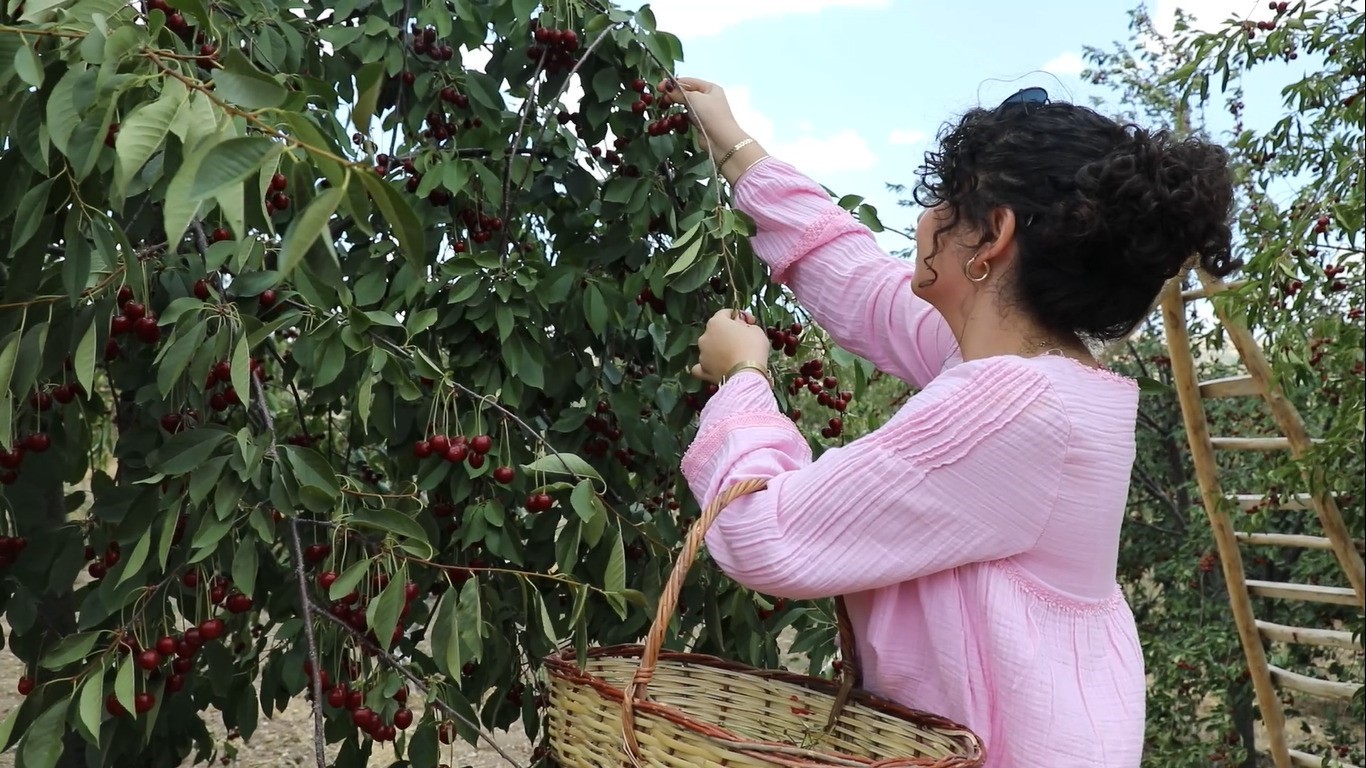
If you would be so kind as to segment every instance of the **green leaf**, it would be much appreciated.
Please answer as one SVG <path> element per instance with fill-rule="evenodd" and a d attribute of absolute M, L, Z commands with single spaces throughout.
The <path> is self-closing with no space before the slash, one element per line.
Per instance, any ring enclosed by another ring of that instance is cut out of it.
<path fill-rule="evenodd" d="M 1160 381 L 1149 377 L 1138 377 L 1136 380 L 1141 393 L 1146 394 L 1170 394 L 1172 391 L 1171 387 Z"/>
<path fill-rule="evenodd" d="M 14 254 L 36 234 L 47 211 L 49 193 L 56 179 L 49 179 L 28 190 L 20 200 L 11 231 L 10 255 Z"/>
<path fill-rule="evenodd" d="M 285 237 L 280 256 L 280 273 L 287 277 L 303 260 L 305 255 L 328 227 L 328 223 L 335 212 L 344 194 L 344 188 L 332 187 L 321 193 L 294 219 Z"/>
<path fill-rule="evenodd" d="M 223 67 L 215 72 L 213 79 L 215 93 L 225 100 L 247 109 L 258 109 L 278 107 L 285 102 L 289 94 L 286 88 L 277 81 L 259 69 L 236 48 L 229 48 L 222 58 Z"/>
<path fill-rule="evenodd" d="M 250 350 L 247 335 L 244 330 L 238 336 L 230 362 L 232 386 L 244 402 L 250 402 L 252 391 L 251 387 Z"/>
<path fill-rule="evenodd" d="M 538 473 L 571 475 L 577 477 L 584 477 L 602 481 L 600 474 L 582 458 L 574 454 L 560 453 L 554 453 L 540 458 L 530 463 L 521 466 L 522 471 L 534 474 Z"/>
<path fill-rule="evenodd" d="M 37 53 L 32 47 L 28 37 L 23 37 L 23 46 L 16 51 L 14 65 L 16 74 L 26 83 L 36 88 L 42 88 L 45 73 L 40 59 Z"/>
<path fill-rule="evenodd" d="M 234 557 L 231 568 L 232 581 L 238 590 L 247 595 L 252 595 L 255 590 L 255 583 L 258 567 L 258 552 L 255 540 L 248 538 L 239 541 Z"/>
<path fill-rule="evenodd" d="M 689 268 L 696 260 L 706 239 L 705 237 L 698 237 L 684 249 L 682 253 L 677 260 L 673 263 L 665 274 L 666 278 L 683 272 Z"/>
<path fill-rule="evenodd" d="M 156 370 L 158 390 L 163 397 L 168 396 L 182 375 L 194 355 L 202 349 L 207 330 L 205 322 L 195 323 L 187 332 L 178 335 L 174 342 L 166 347 Z"/>
<path fill-rule="evenodd" d="M 168 242 L 179 243 L 191 222 L 199 213 L 201 206 L 201 199 L 192 196 L 191 191 L 199 174 L 200 167 L 206 153 L 204 144 L 197 144 L 192 147 L 187 147 L 187 153 L 182 164 L 168 185 L 163 205 L 163 225 Z"/>
<path fill-rule="evenodd" d="M 0 751 L 6 750 L 10 746 L 9 741 L 16 723 L 23 708 L 22 702 L 19 706 L 12 707 L 3 721 L 0 721 Z"/>
<path fill-rule="evenodd" d="M 329 588 L 328 596 L 330 600 L 340 600 L 356 589 L 356 588 L 368 573 L 372 560 L 369 556 L 355 562 L 343 570 L 336 580 Z"/>
<path fill-rule="evenodd" d="M 358 131 L 363 134 L 369 134 L 370 121 L 376 107 L 384 77 L 384 62 L 382 60 L 372 62 L 362 67 L 357 74 L 357 94 L 351 117 Z"/>
<path fill-rule="evenodd" d="M 49 707 L 27 729 L 20 752 L 20 760 L 25 768 L 54 768 L 63 750 L 62 736 L 65 730 L 65 711 L 69 701 L 61 700 Z"/>
<path fill-rule="evenodd" d="M 90 652 L 99 637 L 99 632 L 81 632 L 64 637 L 45 654 L 40 662 L 41 667 L 52 670 L 59 669 L 71 663 L 85 658 Z"/>
<path fill-rule="evenodd" d="M 123 570 L 121 575 L 115 585 L 120 585 L 139 572 L 146 561 L 150 550 L 151 536 L 142 534 L 138 539 L 131 554 L 122 562 Z"/>
<path fill-rule="evenodd" d="M 368 527 L 414 540 L 423 544 L 428 550 L 432 549 L 426 533 L 420 524 L 410 517 L 394 509 L 385 508 L 380 510 L 358 509 L 351 514 L 350 520 L 353 524 Z"/>
<path fill-rule="evenodd" d="M 405 594 L 406 578 L 395 578 L 391 579 L 378 598 L 370 602 L 367 609 L 367 621 L 381 647 L 386 651 L 392 646 L 392 636 L 405 602 Z"/>
<path fill-rule="evenodd" d="M 616 593 L 626 589 L 626 560 L 623 540 L 618 529 L 615 535 L 609 560 L 604 576 L 604 589 L 609 592 Z"/>
<path fill-rule="evenodd" d="M 77 346 L 73 356 L 73 364 L 77 381 L 86 392 L 93 392 L 93 381 L 96 362 L 96 345 L 100 323 L 97 319 L 98 315 L 92 315 L 90 324 Z"/>
<path fill-rule="evenodd" d="M 117 163 L 114 179 L 113 194 L 122 197 L 130 179 L 140 170 L 164 142 L 174 118 L 186 99 L 187 90 L 173 79 L 167 79 L 167 85 L 160 98 L 153 102 L 144 104 L 135 109 L 121 122 L 115 143 Z"/>
<path fill-rule="evenodd" d="M 593 487 L 592 481 L 586 479 L 579 482 L 575 487 L 571 495 L 571 505 L 574 510 L 585 523 L 589 523 L 600 517 L 605 517 L 608 512 Z"/>
<path fill-rule="evenodd" d="M 79 696 L 78 713 L 80 720 L 90 735 L 95 738 L 95 743 L 98 743 L 104 702 L 104 677 L 101 671 L 97 673 L 91 674 L 83 685 Z"/>
<path fill-rule="evenodd" d="M 136 673 L 134 663 L 134 657 L 131 653 L 121 663 L 116 674 L 114 688 L 116 698 L 130 714 L 135 711 Z"/>
<path fill-rule="evenodd" d="M 281 452 L 287 459 L 301 488 L 308 487 L 315 488 L 333 501 L 341 496 L 341 490 L 334 470 L 324 457 L 314 449 L 288 445 L 281 447 Z"/>
<path fill-rule="evenodd" d="M 457 628 L 461 644 L 468 650 L 471 659 L 478 662 L 482 657 L 482 639 L 483 635 L 482 608 L 478 576 L 473 576 L 462 587 L 459 600 Z"/>
<path fill-rule="evenodd" d="M 375 174 L 361 173 L 359 177 L 398 240 L 400 250 L 411 266 L 421 274 L 425 268 L 425 230 L 405 197 L 393 186 Z"/>
<path fill-rule="evenodd" d="M 197 200 L 202 200 L 213 195 L 229 186 L 243 181 L 253 174 L 258 173 L 268 160 L 283 149 L 281 144 L 260 136 L 230 138 L 213 146 L 204 155 L 189 191 L 190 196 Z"/>
<path fill-rule="evenodd" d="M 456 590 L 450 588 L 443 596 L 434 610 L 434 618 L 431 625 L 431 644 L 433 658 L 440 670 L 451 680 L 461 680 L 463 661 L 459 640 L 456 631 L 456 618 L 460 596 Z"/>
<path fill-rule="evenodd" d="M 153 470 L 169 476 L 180 475 L 192 471 L 208 460 L 225 442 L 231 439 L 231 434 L 223 430 L 205 426 L 176 433 L 161 447 L 151 453 L 148 457 L 148 464 Z"/>

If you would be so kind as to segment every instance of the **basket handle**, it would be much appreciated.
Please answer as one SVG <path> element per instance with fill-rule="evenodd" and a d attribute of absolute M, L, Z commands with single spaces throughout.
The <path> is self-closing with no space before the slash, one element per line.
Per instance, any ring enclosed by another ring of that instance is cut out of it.
<path fill-rule="evenodd" d="M 672 618 L 675 614 L 683 584 L 711 526 L 723 509 L 736 499 L 765 489 L 768 481 L 761 479 L 749 479 L 728 487 L 708 505 L 686 536 L 684 546 L 664 587 L 651 628 L 646 640 L 638 668 L 624 690 L 622 713 L 623 746 L 627 756 L 636 768 L 641 768 L 635 724 L 635 701 L 645 699 Z M 834 727 L 853 689 L 859 684 L 860 673 L 853 629 L 843 597 L 836 597 L 837 636 L 842 656 L 841 685 L 826 726 L 827 733 Z"/>

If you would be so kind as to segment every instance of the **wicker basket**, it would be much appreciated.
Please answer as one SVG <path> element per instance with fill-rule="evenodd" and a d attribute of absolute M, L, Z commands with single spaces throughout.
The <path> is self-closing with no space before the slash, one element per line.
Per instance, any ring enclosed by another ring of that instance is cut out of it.
<path fill-rule="evenodd" d="M 563 768 L 833 768 L 979 768 L 986 754 L 979 738 L 968 729 L 937 716 L 907 708 L 857 689 L 859 673 L 851 625 L 842 601 L 837 601 L 844 677 L 840 683 L 779 671 L 760 670 L 707 655 L 660 651 L 685 578 L 708 529 L 723 508 L 735 498 L 764 489 L 764 481 L 750 479 L 728 489 L 706 509 L 691 531 L 659 602 L 658 610 L 645 644 L 594 648 L 580 661 L 571 647 L 546 658 L 550 680 L 549 741 L 553 759 Z"/>

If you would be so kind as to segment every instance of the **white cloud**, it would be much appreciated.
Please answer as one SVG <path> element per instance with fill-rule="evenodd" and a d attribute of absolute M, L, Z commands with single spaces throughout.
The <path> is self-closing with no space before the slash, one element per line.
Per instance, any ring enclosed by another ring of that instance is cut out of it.
<path fill-rule="evenodd" d="M 779 136 L 775 122 L 754 106 L 751 91 L 747 86 L 728 86 L 725 91 L 733 113 L 740 126 L 769 152 L 795 164 L 805 172 L 814 175 L 869 170 L 877 166 L 877 158 L 866 139 L 854 129 L 845 129 L 826 136 L 818 136 L 804 126 L 798 125 L 799 134 L 794 137 Z"/>
<path fill-rule="evenodd" d="M 894 129 L 889 135 L 887 140 L 889 144 L 902 146 L 914 146 L 922 144 L 928 138 L 928 134 L 923 131 L 911 129 Z"/>
<path fill-rule="evenodd" d="M 1041 69 L 1052 74 L 1062 76 L 1073 76 L 1080 75 L 1085 67 L 1085 63 L 1079 53 L 1069 51 L 1056 57 L 1042 65 Z"/>
<path fill-rule="evenodd" d="M 654 0 L 650 4 L 660 29 L 677 35 L 684 40 L 715 34 L 734 26 L 761 19 L 798 14 L 813 14 L 832 9 L 884 9 L 892 7 L 892 0 L 741 0 Z"/>
<path fill-rule="evenodd" d="M 1152 6 L 1151 17 L 1155 27 L 1163 35 L 1169 34 L 1174 30 L 1175 15 L 1178 8 L 1187 15 L 1189 24 L 1194 28 L 1203 31 L 1213 31 L 1222 27 L 1225 21 L 1231 18 L 1256 20 L 1262 18 L 1268 13 L 1265 2 L 1249 2 L 1249 0 L 1155 0 Z"/>

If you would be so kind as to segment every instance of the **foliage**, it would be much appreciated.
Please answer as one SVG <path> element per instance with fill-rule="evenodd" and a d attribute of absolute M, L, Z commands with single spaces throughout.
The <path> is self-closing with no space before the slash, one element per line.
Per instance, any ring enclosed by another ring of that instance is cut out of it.
<path fill-rule="evenodd" d="M 1239 277 L 1246 282 L 1224 306 L 1256 330 L 1288 395 L 1323 442 L 1306 461 L 1335 493 L 1353 536 L 1363 536 L 1363 413 L 1362 232 L 1363 208 L 1363 16 L 1344 3 L 1274 4 L 1272 8 L 1206 33 L 1190 28 L 1181 17 L 1172 36 L 1160 35 L 1142 10 L 1132 12 L 1133 39 L 1112 51 L 1088 50 L 1091 80 L 1112 86 L 1133 120 L 1210 137 L 1229 146 L 1241 175 L 1235 245 L 1246 265 Z M 1115 354 L 1114 367 L 1147 380 L 1140 419 L 1139 450 L 1119 571 L 1141 626 L 1150 676 L 1148 765 L 1204 766 L 1215 760 L 1254 765 L 1252 696 L 1207 521 L 1202 513 L 1160 330 L 1151 324 Z M 1226 491 L 1265 499 L 1251 510 L 1233 510 L 1235 527 L 1247 531 L 1323 535 L 1313 514 L 1281 508 L 1291 493 L 1306 491 L 1299 467 L 1277 455 L 1225 459 L 1221 476 Z M 1309 714 L 1313 733 L 1289 735 L 1308 751 L 1362 762 L 1362 696 L 1348 709 L 1285 697 L 1288 715 Z M 1249 579 L 1346 585 L 1341 569 L 1329 552 L 1250 548 L 1243 553 Z M 1282 668 L 1356 682 L 1362 681 L 1362 653 L 1273 644 L 1268 658 Z M 1206 305 L 1192 304 L 1189 319 L 1201 381 L 1233 373 L 1236 357 Z M 1360 612 L 1338 606 L 1293 604 L 1257 601 L 1259 617 L 1288 625 L 1363 630 Z M 1234 400 L 1205 401 L 1213 435 L 1272 435 L 1280 433 L 1262 405 Z M 1221 99 L 1233 128 L 1226 136 L 1203 111 Z M 1276 113 L 1268 126 L 1244 123 L 1244 114 L 1261 110 Z M 1311 61 L 1303 67 L 1288 64 L 1303 55 Z"/>
<path fill-rule="evenodd" d="M 0 21 L 0 174 L 0 499 L 0 607 L 11 629 L 4 641 L 27 665 L 27 699 L 0 724 L 0 749 L 15 746 L 20 765 L 171 765 L 221 756 L 202 721 L 211 707 L 244 738 L 296 695 L 322 696 L 318 726 L 340 750 L 336 766 L 366 765 L 375 739 L 394 740 L 414 766 L 436 765 L 442 742 L 520 723 L 539 740 L 544 700 L 539 660 L 560 646 L 630 642 L 639 638 L 696 507 L 676 471 L 682 446 L 708 392 L 687 376 L 701 320 L 723 306 L 752 306 L 775 331 L 775 347 L 860 391 L 867 370 L 847 356 L 827 360 L 747 248 L 751 222 L 729 210 L 710 163 L 693 150 L 686 119 L 652 104 L 652 88 L 682 55 L 677 38 L 655 29 L 652 13 L 590 4 L 495 0 L 345 2 L 10 0 Z M 813 669 L 828 671 L 833 622 L 828 605 L 775 605 L 701 566 L 685 588 L 674 643 L 761 665 L 778 664 L 777 631 L 795 626 Z M 406 716 L 409 692 L 427 705 L 412 725 Z"/>

